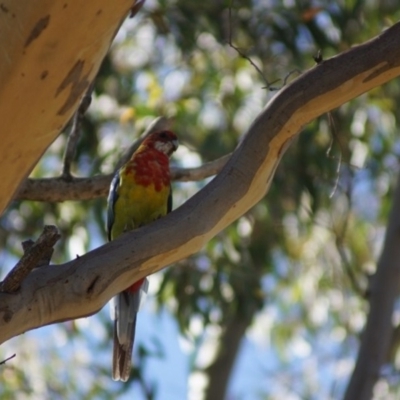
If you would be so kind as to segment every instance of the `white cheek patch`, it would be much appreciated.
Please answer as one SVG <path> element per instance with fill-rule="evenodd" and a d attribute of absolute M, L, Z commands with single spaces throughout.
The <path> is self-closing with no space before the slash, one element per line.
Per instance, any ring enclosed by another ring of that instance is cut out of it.
<path fill-rule="evenodd" d="M 155 143 L 155 148 L 159 151 L 164 152 L 162 153 L 168 154 L 170 150 L 171 146 L 171 144 L 170 143 L 160 142 L 162 141 L 158 141 L 156 142 Z"/>

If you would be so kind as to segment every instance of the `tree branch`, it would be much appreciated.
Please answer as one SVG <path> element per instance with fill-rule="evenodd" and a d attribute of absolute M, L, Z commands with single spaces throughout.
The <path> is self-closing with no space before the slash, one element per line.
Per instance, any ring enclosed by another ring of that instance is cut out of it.
<path fill-rule="evenodd" d="M 23 200 L 53 202 L 60 202 L 70 200 L 78 201 L 94 199 L 107 196 L 110 184 L 113 174 L 97 176 L 85 178 L 79 178 L 63 173 L 62 176 L 54 178 L 34 179 L 28 178 L 21 185 L 16 194 L 14 200 Z M 173 180 L 180 181 L 198 181 L 217 174 L 226 163 L 230 156 L 229 154 L 214 161 L 195 168 L 171 168 L 171 175 Z M 152 122 L 138 140 L 134 142 L 121 158 L 115 169 L 116 170 L 126 163 L 136 149 L 138 148 L 145 137 L 154 132 L 165 129 L 171 129 L 172 121 L 164 117 L 159 117 Z M 67 165 L 64 162 L 64 171 Z"/>
<path fill-rule="evenodd" d="M 29 274 L 33 269 L 44 265 L 49 264 L 53 251 L 53 247 L 60 237 L 57 228 L 54 226 L 45 226 L 42 233 L 36 242 L 28 241 L 23 243 L 24 250 L 24 254 L 21 259 L 0 284 L 0 292 L 13 293 L 19 289 L 22 282 Z"/>
<path fill-rule="evenodd" d="M 395 303 L 400 290 L 400 239 L 399 235 L 400 229 L 400 174 L 399 174 L 396 191 L 394 197 L 382 253 L 379 260 L 376 273 L 373 279 L 370 294 L 370 309 L 366 325 L 362 336 L 360 348 L 355 368 L 345 395 L 344 400 L 351 400 L 356 399 L 363 400 L 368 400 L 372 398 L 373 388 L 380 375 L 380 370 L 387 358 L 393 331 L 392 317 Z"/>
<path fill-rule="evenodd" d="M 400 47 L 397 42 L 400 35 L 400 23 L 397 23 L 377 37 L 338 56 L 322 62 L 295 80 L 276 95 L 250 127 L 248 132 L 220 173 L 207 185 L 179 208 L 162 219 L 121 236 L 115 240 L 72 261 L 58 266 L 47 266 L 34 270 L 22 283 L 20 291 L 13 295 L 0 293 L 0 342 L 39 326 L 92 314 L 99 310 L 110 298 L 133 282 L 199 251 L 209 240 L 243 214 L 265 196 L 278 164 L 285 151 L 304 125 L 321 115 L 370 90 L 400 75 Z"/>
<path fill-rule="evenodd" d="M 70 200 L 78 201 L 94 199 L 107 196 L 110 184 L 113 174 L 84 178 L 72 177 L 66 179 L 65 177 L 35 179 L 29 178 L 25 180 L 16 193 L 14 200 L 23 200 L 53 202 L 60 202 Z M 206 163 L 201 166 L 193 168 L 181 168 L 175 167 L 171 168 L 171 175 L 173 180 L 182 182 L 203 180 L 220 172 L 232 154 L 228 154 L 214 161 Z M 123 159 L 127 160 L 143 138 L 136 142 L 132 146 L 125 154 Z M 117 164 L 117 169 L 122 163 Z"/>

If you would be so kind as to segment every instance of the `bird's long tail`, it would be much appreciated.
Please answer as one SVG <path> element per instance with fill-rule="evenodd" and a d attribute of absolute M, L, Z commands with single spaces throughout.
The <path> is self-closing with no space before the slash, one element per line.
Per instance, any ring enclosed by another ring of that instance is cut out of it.
<path fill-rule="evenodd" d="M 143 293 L 147 292 L 148 282 L 146 278 L 137 282 L 129 288 L 113 298 L 112 310 L 114 322 L 113 366 L 112 378 L 117 381 L 120 380 L 126 382 L 130 376 L 132 360 L 132 352 L 135 335 L 136 319 L 138 310 L 140 306 Z"/>

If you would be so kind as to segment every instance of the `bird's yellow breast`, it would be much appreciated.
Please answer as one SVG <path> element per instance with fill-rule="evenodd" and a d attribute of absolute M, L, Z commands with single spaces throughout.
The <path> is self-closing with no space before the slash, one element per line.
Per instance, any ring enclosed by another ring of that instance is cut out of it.
<path fill-rule="evenodd" d="M 112 240 L 126 231 L 134 229 L 151 222 L 167 214 L 167 210 L 168 198 L 170 194 L 170 185 L 164 185 L 160 188 L 151 182 L 145 186 L 138 184 L 134 173 L 129 173 L 123 168 L 120 173 L 120 185 L 118 189 L 118 196 L 114 206 L 114 212 L 115 218 L 111 234 Z"/>

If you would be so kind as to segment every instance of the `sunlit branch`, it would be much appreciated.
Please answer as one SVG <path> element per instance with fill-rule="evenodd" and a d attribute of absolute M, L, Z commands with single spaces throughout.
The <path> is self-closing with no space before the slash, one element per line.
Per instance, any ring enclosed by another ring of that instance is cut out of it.
<path fill-rule="evenodd" d="M 59 135 L 64 126 L 72 119 L 82 97 L 97 74 L 114 37 L 123 20 L 133 5 L 133 0 L 88 0 L 83 3 L 79 1 L 58 2 L 45 0 L 32 1 L 22 0 L 17 3 L 5 0 L 0 11 L 1 27 L 0 44 L 2 56 L 0 71 L 0 118 L 2 126 L 0 157 L 2 161 L 0 212 L 4 211 L 18 189 L 21 183 L 28 175 L 46 149 Z M 69 20 L 75 21 L 66 32 L 65 23 Z"/>

